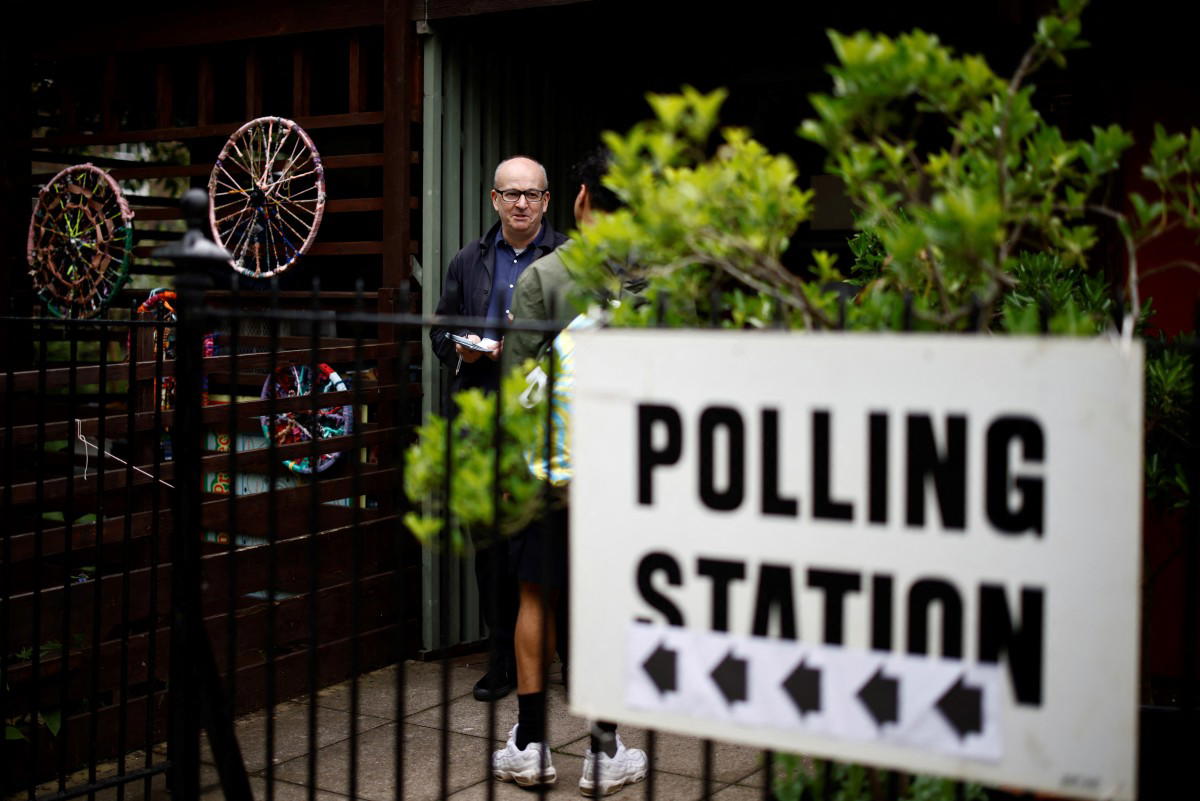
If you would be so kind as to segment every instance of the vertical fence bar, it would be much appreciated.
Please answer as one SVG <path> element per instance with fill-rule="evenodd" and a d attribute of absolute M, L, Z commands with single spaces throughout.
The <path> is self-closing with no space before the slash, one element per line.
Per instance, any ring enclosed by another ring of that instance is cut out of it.
<path fill-rule="evenodd" d="M 482 547 L 490 550 L 491 554 L 487 559 L 489 565 L 488 598 L 483 601 L 490 604 L 493 611 L 491 619 L 499 624 L 501 616 L 500 607 L 500 577 L 504 568 L 501 563 L 501 491 L 503 434 L 502 430 L 503 380 L 501 375 L 501 384 L 494 396 L 492 453 L 492 522 L 486 543 L 477 543 L 477 548 Z M 494 693 L 488 704 L 486 737 L 483 752 L 485 762 L 484 775 L 489 777 L 486 788 L 486 801 L 494 801 L 496 793 L 496 782 L 492 773 L 492 743 L 495 738 L 497 719 L 496 699 Z M 490 629 L 488 633 L 490 641 L 488 671 L 490 675 L 498 651 L 497 632 Z M 476 559 L 485 558 L 477 552 Z"/>
<path fill-rule="evenodd" d="M 225 691 L 229 700 L 231 715 L 236 717 L 238 710 L 237 682 L 238 662 L 238 632 L 237 609 L 239 596 L 238 587 L 238 533 L 239 471 L 240 429 L 238 412 L 240 388 L 240 370 L 241 326 L 239 277 L 235 271 L 231 273 L 230 307 L 232 314 L 228 321 L 229 331 L 229 397 L 227 422 L 230 442 L 227 474 L 229 478 L 227 510 L 227 527 L 226 560 L 227 576 L 226 665 Z"/>
<path fill-rule="evenodd" d="M 307 659 L 309 702 L 307 721 L 308 752 L 307 757 L 308 801 L 316 801 L 318 760 L 318 708 L 316 701 L 319 685 L 318 659 L 319 637 L 319 613 L 318 605 L 320 564 L 318 538 L 320 530 L 319 515 L 320 510 L 319 497 L 319 409 L 316 383 L 320 361 L 319 356 L 320 343 L 318 321 L 320 310 L 320 276 L 314 276 L 312 282 L 310 331 L 309 348 L 311 437 L 310 442 L 309 534 L 308 539 L 309 582 L 308 617 L 309 637 Z"/>
<path fill-rule="evenodd" d="M 268 575 L 266 595 L 266 642 L 264 646 L 265 715 L 265 793 L 266 801 L 275 801 L 274 777 L 276 681 L 275 670 L 275 654 L 278 566 L 277 562 L 279 469 L 276 432 L 279 388 L 277 375 L 280 328 L 278 277 L 272 277 L 270 283 L 270 311 L 268 341 L 268 419 L 270 423 L 267 441 L 268 461 L 267 549 Z"/>
<path fill-rule="evenodd" d="M 35 688 L 42 687 L 42 539 L 44 524 L 41 511 L 46 497 L 44 482 L 46 475 L 46 404 L 37 403 L 37 419 L 36 450 L 34 454 L 35 509 L 34 518 L 34 587 L 34 624 L 31 641 L 32 648 L 30 672 L 32 684 Z M 37 794 L 37 767 L 40 763 L 36 755 L 41 753 L 42 726 L 38 718 L 36 693 L 30 716 L 29 738 L 32 770 L 29 781 L 29 796 L 32 800 Z M 41 318 L 38 328 L 37 381 L 37 398 L 46 398 L 46 372 L 49 367 L 49 327 L 47 318 Z"/>
<path fill-rule="evenodd" d="M 646 797 L 647 801 L 652 801 L 656 798 L 657 784 L 657 770 L 655 763 L 657 756 L 657 732 L 652 729 L 646 732 L 646 749 L 648 767 L 646 779 Z"/>
<path fill-rule="evenodd" d="M 162 493 L 161 474 L 165 443 L 172 442 L 172 457 L 174 450 L 172 441 L 163 431 L 164 363 L 166 352 L 166 327 L 163 322 L 166 310 L 160 305 L 155 308 L 154 339 L 160 344 L 154 351 L 154 380 L 151 392 L 154 422 L 151 439 L 153 456 L 150 531 L 149 595 L 148 604 L 149 616 L 147 666 L 147 713 L 145 729 L 145 745 L 144 766 L 147 770 L 153 766 L 156 737 L 155 691 L 157 686 L 158 631 L 159 627 L 158 591 L 161 527 L 160 517 Z M 146 776 L 143 788 L 143 798 L 150 797 L 153 778 Z M 172 532 L 179 523 L 178 516 L 172 516 Z M 179 428 L 176 424 L 171 438 L 178 437 Z M 176 354 L 179 350 L 178 331 L 176 331 Z M 174 394 L 178 397 L 178 386 Z"/>
<path fill-rule="evenodd" d="M 446 648 L 450 635 L 450 605 L 446 596 L 450 585 L 450 560 L 452 549 L 451 527 L 453 523 L 452 503 L 454 430 L 457 410 L 450 392 L 450 382 L 445 382 L 445 402 L 443 406 L 446 417 L 444 448 L 444 469 L 442 546 L 437 554 L 439 601 L 438 605 L 437 647 L 443 649 L 441 668 L 439 698 L 441 706 L 439 741 L 440 756 L 438 778 L 439 798 L 449 798 L 449 772 L 450 686 L 451 678 L 448 652 Z"/>
<path fill-rule="evenodd" d="M 1191 748 L 1184 747 L 1182 753 L 1200 753 L 1200 718 L 1198 714 L 1197 681 L 1197 640 L 1200 636 L 1200 549 L 1200 499 L 1196 498 L 1200 490 L 1200 301 L 1194 307 L 1193 332 L 1189 349 L 1192 369 L 1191 426 L 1191 442 L 1188 468 L 1190 493 L 1184 530 L 1185 558 L 1183 632 L 1183 683 L 1181 695 L 1184 732 L 1191 741 Z"/>
<path fill-rule="evenodd" d="M 541 579 L 540 596 L 542 607 L 538 660 L 542 688 L 540 717 L 543 722 L 543 742 L 545 746 L 539 768 L 544 774 L 549 760 L 550 727 L 547 713 L 548 705 L 548 678 L 551 650 L 547 647 L 551 629 L 550 618 L 556 614 L 557 599 L 551 590 L 550 579 L 552 571 L 552 538 L 566 534 L 557 530 L 555 516 L 550 512 L 551 488 L 550 480 L 553 462 L 554 440 L 553 396 L 557 379 L 556 358 L 552 340 L 547 359 L 547 379 L 544 399 L 546 404 L 543 445 L 546 479 L 540 488 L 542 501 L 539 514 L 541 518 Z M 593 778 L 598 788 L 600 785 L 600 765 L 598 757 L 594 762 L 595 769 Z M 538 784 L 539 798 L 545 798 L 550 788 L 545 784 Z"/>
<path fill-rule="evenodd" d="M 172 615 L 170 665 L 171 734 L 170 749 L 172 801 L 197 801 L 199 794 L 199 729 L 201 714 L 201 698 L 198 664 L 201 654 L 198 640 L 206 635 L 203 628 L 201 586 L 201 446 L 203 439 L 201 400 L 203 366 L 202 355 L 205 322 L 202 310 L 204 279 L 198 275 L 183 273 L 176 278 L 178 309 L 176 357 L 175 429 L 178 441 L 174 443 L 175 483 L 172 536 Z"/>
<path fill-rule="evenodd" d="M 61 712 L 59 733 L 63 743 L 69 742 L 69 672 L 71 606 L 72 564 L 72 549 L 74 513 L 75 465 L 75 450 L 78 441 L 73 435 L 76 430 L 78 410 L 77 381 L 78 338 L 72 335 L 69 339 L 69 355 L 67 397 L 68 409 L 66 455 L 66 491 L 63 510 L 63 617 L 60 638 L 60 697 L 59 708 Z M 59 791 L 66 790 L 66 748 L 58 748 L 57 770 Z M 97 541 L 97 553 L 102 544 Z"/>
<path fill-rule="evenodd" d="M 138 340 L 133 322 L 136 317 L 136 300 L 130 308 L 130 324 L 128 328 L 126 359 L 128 363 L 126 395 L 126 435 L 125 504 L 121 545 L 121 631 L 120 659 L 121 663 L 119 684 L 120 700 L 118 718 L 118 776 L 126 773 L 126 748 L 128 740 L 129 637 L 131 610 L 131 591 L 130 551 L 132 543 L 132 531 L 134 500 L 134 463 L 138 461 L 134 444 L 136 440 L 136 404 Z M 125 784 L 120 784 L 117 790 L 117 801 L 125 801 Z M 151 714 L 151 707 L 146 704 L 146 714 Z"/>
<path fill-rule="evenodd" d="M 709 739 L 704 739 L 702 743 L 702 759 L 703 763 L 702 770 L 702 798 L 707 800 L 712 798 L 713 770 L 713 742 Z"/>
<path fill-rule="evenodd" d="M 360 629 L 361 605 L 362 536 L 359 528 L 361 521 L 361 475 L 362 461 L 361 428 L 364 423 L 362 384 L 364 368 L 363 355 L 363 334 L 361 316 L 364 312 L 363 297 L 363 280 L 359 278 L 355 285 L 354 362 L 353 394 L 352 455 L 351 558 L 351 621 L 350 666 L 351 678 L 349 734 L 349 798 L 357 799 L 358 767 L 358 750 L 357 721 L 359 709 Z"/>
<path fill-rule="evenodd" d="M 28 788 L 28 796 L 32 801 L 36 796 L 37 756 L 40 752 L 40 726 L 37 719 L 37 694 L 41 679 L 41 597 L 44 525 L 41 510 L 44 505 L 44 488 L 46 427 L 46 404 L 36 402 L 36 448 L 33 460 L 35 475 L 34 553 L 32 570 L 33 614 L 31 646 L 31 685 L 34 689 L 34 699 L 29 736 L 32 768 Z M 43 318 L 39 327 L 38 380 L 38 399 L 46 398 L 46 372 L 48 368 L 48 322 Z"/>
<path fill-rule="evenodd" d="M 399 344 L 399 371 L 394 371 L 395 383 L 393 390 L 393 423 L 396 429 L 392 436 L 393 496 L 397 501 L 394 511 L 396 516 L 393 544 L 395 556 L 395 589 L 397 601 L 396 619 L 399 640 L 398 657 L 402 657 L 406 646 L 407 588 L 405 578 L 404 547 L 409 535 L 403 523 L 403 512 L 409 506 L 404 492 L 405 474 L 404 450 L 408 428 L 410 366 L 407 327 L 402 327 L 389 339 Z M 406 667 L 403 659 L 398 659 L 396 674 L 395 713 L 396 726 L 393 746 L 395 801 L 404 800 L 404 724 L 406 701 Z M 408 279 L 404 279 L 399 290 L 398 309 L 395 304 L 390 311 L 405 314 L 409 311 L 411 300 Z M 416 341 L 423 341 L 423 330 L 418 327 Z M 379 451 L 382 455 L 386 451 L 381 445 Z"/>
<path fill-rule="evenodd" d="M 4 434 L 3 456 L 5 469 L 4 479 L 0 484 L 0 513 L 4 520 L 13 520 L 12 486 L 15 482 L 15 445 L 13 441 L 15 406 L 15 358 L 10 353 L 5 360 L 4 414 L 3 418 Z M 12 561 L 12 537 L 14 533 L 10 526 L 4 526 L 0 536 L 2 540 L 0 555 L 0 627 L 0 642 L 9 644 L 11 633 Z M 0 796 L 7 797 L 10 790 L 9 759 L 0 760 Z M 8 654 L 0 652 L 0 687 L 8 688 Z M 0 692 L 0 721 L 8 721 L 8 692 Z M 4 324 L 9 333 L 18 326 L 7 320 Z"/>
<path fill-rule="evenodd" d="M 774 789 L 774 767 L 775 755 L 773 750 L 763 750 L 763 769 L 764 773 L 762 797 L 764 801 L 771 801 L 775 798 Z"/>
<path fill-rule="evenodd" d="M 89 721 L 88 782 L 94 785 L 97 779 L 97 747 L 99 736 L 100 700 L 99 696 L 101 652 L 103 587 L 105 575 L 104 553 L 102 548 L 105 512 L 105 486 L 106 482 L 108 370 L 107 328 L 101 326 L 102 336 L 99 355 L 98 378 L 97 456 L 95 522 L 94 526 L 96 549 L 93 579 L 93 607 L 90 657 L 91 661 L 91 676 L 89 696 Z M 88 792 L 88 801 L 94 801 L 96 791 L 92 790 Z"/>

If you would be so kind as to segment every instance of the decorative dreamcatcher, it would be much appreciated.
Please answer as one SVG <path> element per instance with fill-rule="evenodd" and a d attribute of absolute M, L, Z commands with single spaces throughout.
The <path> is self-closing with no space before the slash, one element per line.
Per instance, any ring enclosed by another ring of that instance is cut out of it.
<path fill-rule="evenodd" d="M 136 315 L 152 314 L 166 325 L 154 329 L 153 347 L 155 354 L 162 345 L 160 335 L 165 344 L 163 355 L 165 359 L 175 359 L 175 330 L 176 314 L 174 306 L 176 295 L 175 291 L 157 287 L 136 309 Z M 174 408 L 175 382 L 174 376 L 163 376 L 160 392 L 162 410 L 168 410 Z M 131 342 L 132 330 L 131 326 L 130 338 L 127 338 L 127 353 L 132 353 Z M 143 361 L 148 357 L 142 356 Z"/>
<path fill-rule="evenodd" d="M 89 163 L 66 168 L 53 177 L 40 191 L 29 229 L 27 256 L 34 287 L 53 315 L 69 318 L 88 318 L 99 314 L 112 300 L 127 277 L 132 251 L 132 212 L 116 182 L 104 171 Z"/>
<path fill-rule="evenodd" d="M 164 360 L 174 360 L 176 355 L 176 335 L 175 331 L 176 315 L 174 304 L 177 298 L 175 291 L 162 288 L 152 290 L 147 298 L 136 309 L 136 315 L 151 314 L 165 325 L 154 329 L 152 355 L 139 354 L 140 362 L 156 359 L 159 348 L 164 346 L 163 355 Z M 176 382 L 174 375 L 162 376 L 161 384 L 158 388 L 161 410 L 166 411 L 175 409 Z M 207 333 L 202 340 L 202 355 L 206 358 L 218 355 L 216 333 Z M 163 458 L 168 461 L 173 458 L 173 453 L 170 426 L 164 426 L 161 441 Z M 208 375 L 203 375 L 201 386 L 201 406 L 207 406 L 211 404 L 208 386 Z M 127 355 L 132 355 L 131 341 L 133 333 L 132 327 L 125 346 Z"/>
<path fill-rule="evenodd" d="M 264 278 L 282 273 L 307 251 L 314 240 L 322 218 L 325 204 L 325 183 L 321 159 L 310 137 L 293 121 L 277 117 L 262 117 L 246 123 L 233 134 L 220 152 L 209 180 L 209 216 L 214 239 L 232 254 L 231 266 L 246 276 Z"/>
<path fill-rule="evenodd" d="M 279 445 L 323 439 L 345 435 L 351 432 L 353 424 L 353 413 L 351 404 L 318 409 L 315 420 L 310 408 L 275 414 L 273 426 L 268 415 L 260 418 L 264 435 Z M 280 367 L 275 373 L 275 398 L 288 398 L 309 395 L 312 391 L 311 369 L 307 366 Z M 328 364 L 317 365 L 317 384 L 319 392 L 337 392 L 347 390 L 347 384 Z M 310 457 L 285 460 L 284 464 L 294 472 L 304 474 L 313 473 Z M 340 452 L 319 454 L 316 472 L 324 471 L 339 459 Z M 265 400 L 271 396 L 272 381 L 269 375 L 264 384 L 261 397 Z"/>

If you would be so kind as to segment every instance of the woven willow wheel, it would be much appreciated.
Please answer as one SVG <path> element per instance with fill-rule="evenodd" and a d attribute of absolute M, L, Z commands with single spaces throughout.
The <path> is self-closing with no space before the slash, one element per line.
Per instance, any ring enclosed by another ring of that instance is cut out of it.
<path fill-rule="evenodd" d="M 347 435 L 353 430 L 353 407 L 348 405 L 319 408 L 314 419 L 310 408 L 276 414 L 272 423 L 270 416 L 261 416 L 260 421 L 264 435 L 275 440 L 277 446 Z M 328 364 L 317 364 L 316 390 L 309 366 L 280 367 L 276 370 L 274 383 L 268 375 L 260 397 L 265 400 L 271 396 L 273 385 L 275 398 L 291 398 L 309 395 L 313 393 L 343 392 L 348 389 L 347 383 Z M 292 472 L 309 475 L 313 470 L 310 457 L 288 459 L 283 462 Z M 316 472 L 324 471 L 337 461 L 341 452 L 330 452 L 318 455 Z"/>
<path fill-rule="evenodd" d="M 233 134 L 220 152 L 209 180 L 209 216 L 214 239 L 232 254 L 231 266 L 238 272 L 248 276 L 266 278 L 283 272 L 308 250 L 316 236 L 325 208 L 325 182 L 321 159 L 310 137 L 293 121 L 277 117 L 262 117 L 246 123 Z"/>
<path fill-rule="evenodd" d="M 33 286 L 52 314 L 69 318 L 87 318 L 99 315 L 115 296 L 127 277 L 132 251 L 132 212 L 116 182 L 104 171 L 89 163 L 68 167 L 57 174 L 41 189 L 30 223 L 27 254 Z"/>

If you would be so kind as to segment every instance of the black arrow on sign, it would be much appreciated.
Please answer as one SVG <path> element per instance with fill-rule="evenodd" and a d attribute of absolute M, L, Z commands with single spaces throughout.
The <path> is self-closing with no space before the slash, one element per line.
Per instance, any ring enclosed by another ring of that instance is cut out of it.
<path fill-rule="evenodd" d="M 662 694 L 676 689 L 676 652 L 665 648 L 661 642 L 643 664 L 644 669 Z"/>
<path fill-rule="evenodd" d="M 936 703 L 938 709 L 962 740 L 968 733 L 982 733 L 982 688 L 965 685 L 965 675 L 959 677 L 955 684 L 947 690 Z"/>
<path fill-rule="evenodd" d="M 730 705 L 737 701 L 747 701 L 747 661 L 734 657 L 732 649 L 710 674 Z"/>
<path fill-rule="evenodd" d="M 898 705 L 899 683 L 898 679 L 884 676 L 882 664 L 876 672 L 859 690 L 858 697 L 879 726 L 881 727 L 886 723 L 898 723 Z"/>
<path fill-rule="evenodd" d="M 820 699 L 821 671 L 807 666 L 804 659 L 785 680 L 782 686 L 797 707 L 803 717 L 806 713 L 820 711 L 821 707 Z"/>

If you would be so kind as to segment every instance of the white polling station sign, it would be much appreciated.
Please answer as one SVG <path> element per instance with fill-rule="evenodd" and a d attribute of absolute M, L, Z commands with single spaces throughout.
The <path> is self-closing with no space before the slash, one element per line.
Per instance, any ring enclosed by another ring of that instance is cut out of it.
<path fill-rule="evenodd" d="M 1081 797 L 1132 799 L 1135 792 L 1143 350 L 1098 340 L 845 334 L 834 335 L 676 331 L 599 331 L 577 335 L 572 451 L 576 472 L 571 492 L 571 708 L 578 715 L 781 750 Z"/>

